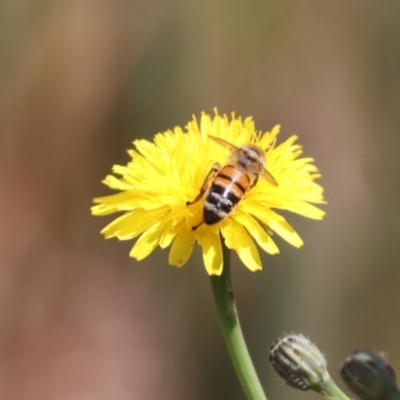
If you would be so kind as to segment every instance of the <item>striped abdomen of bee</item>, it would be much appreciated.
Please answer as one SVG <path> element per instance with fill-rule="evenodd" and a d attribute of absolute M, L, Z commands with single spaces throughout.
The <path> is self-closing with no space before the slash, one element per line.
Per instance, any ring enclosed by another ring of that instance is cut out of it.
<path fill-rule="evenodd" d="M 203 216 L 205 224 L 212 225 L 224 220 L 232 212 L 248 190 L 253 184 L 253 183 L 249 176 L 233 165 L 226 165 L 220 169 L 214 179 L 206 195 L 203 211 Z"/>

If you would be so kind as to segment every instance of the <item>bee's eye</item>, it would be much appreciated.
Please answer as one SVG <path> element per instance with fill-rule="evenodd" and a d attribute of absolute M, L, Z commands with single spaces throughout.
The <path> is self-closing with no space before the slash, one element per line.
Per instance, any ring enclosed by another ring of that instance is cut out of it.
<path fill-rule="evenodd" d="M 256 162 L 256 158 L 254 157 L 250 154 L 246 154 L 246 159 L 251 162 Z"/>

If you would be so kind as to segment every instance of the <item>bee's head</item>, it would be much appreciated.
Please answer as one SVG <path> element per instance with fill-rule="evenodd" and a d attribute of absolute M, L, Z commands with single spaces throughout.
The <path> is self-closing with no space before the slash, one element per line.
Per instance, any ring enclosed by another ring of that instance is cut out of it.
<path fill-rule="evenodd" d="M 253 144 L 249 144 L 237 148 L 233 151 L 231 155 L 233 163 L 251 173 L 261 173 L 264 167 L 265 161 L 265 154 L 263 150 L 259 147 Z"/>

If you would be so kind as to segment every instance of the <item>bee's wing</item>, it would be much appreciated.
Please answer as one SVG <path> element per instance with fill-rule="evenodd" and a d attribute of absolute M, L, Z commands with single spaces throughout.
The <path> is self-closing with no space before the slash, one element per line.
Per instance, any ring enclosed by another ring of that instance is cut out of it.
<path fill-rule="evenodd" d="M 272 175 L 273 174 L 269 173 L 264 167 L 262 174 L 260 175 L 269 182 L 272 186 L 277 187 L 278 185 L 277 181 L 276 180 Z"/>
<path fill-rule="evenodd" d="M 224 147 L 229 150 L 237 150 L 238 148 L 238 147 L 220 138 L 210 135 L 208 135 L 208 138 L 220 145 Z"/>

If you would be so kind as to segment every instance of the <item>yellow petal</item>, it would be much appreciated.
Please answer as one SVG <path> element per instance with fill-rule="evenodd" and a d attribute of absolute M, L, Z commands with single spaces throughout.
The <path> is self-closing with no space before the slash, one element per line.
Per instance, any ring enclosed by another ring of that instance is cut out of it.
<path fill-rule="evenodd" d="M 123 210 L 131 210 L 135 207 L 125 208 L 121 208 L 121 204 L 127 205 L 132 199 L 132 193 L 129 191 L 123 192 L 116 194 L 108 196 L 100 197 L 93 199 L 94 203 L 101 203 L 97 205 L 90 208 L 93 215 L 103 216 Z"/>
<path fill-rule="evenodd" d="M 127 191 L 133 189 L 132 185 L 125 180 L 125 176 L 124 178 L 118 178 L 111 175 L 108 175 L 102 182 L 108 186 L 113 189 L 121 190 L 125 190 Z M 116 167 L 115 165 L 114 168 Z"/>
<path fill-rule="evenodd" d="M 292 199 L 290 202 L 289 198 L 288 201 L 283 202 L 285 206 L 282 208 L 309 218 L 318 220 L 323 218 L 326 212 L 322 210 L 311 204 L 299 199 Z"/>
<path fill-rule="evenodd" d="M 182 219 L 181 221 L 173 223 L 173 219 L 171 218 L 169 222 L 168 227 L 165 231 L 160 239 L 160 247 L 164 249 L 170 245 L 180 230 L 183 224 L 184 224 L 184 220 Z"/>
<path fill-rule="evenodd" d="M 304 244 L 302 240 L 294 229 L 287 222 L 283 217 L 273 211 L 269 209 L 264 209 L 262 212 L 255 214 L 256 218 L 267 225 L 271 229 L 279 235 L 289 243 L 296 247 L 300 247 Z"/>
<path fill-rule="evenodd" d="M 195 236 L 192 230 L 184 223 L 181 228 L 172 244 L 171 249 L 169 255 L 169 264 L 178 267 L 182 267 L 186 263 L 190 256 L 193 250 L 195 242 Z"/>
<path fill-rule="evenodd" d="M 106 238 L 116 237 L 121 240 L 126 240 L 134 238 L 149 228 L 157 222 L 167 213 L 167 209 L 164 207 L 159 209 L 151 211 L 144 210 L 142 209 L 129 212 L 119 217 L 104 228 L 101 232 Z"/>
<path fill-rule="evenodd" d="M 245 265 L 248 268 L 252 271 L 261 270 L 262 266 L 261 260 L 257 249 L 253 241 L 249 235 L 244 227 L 236 221 L 232 220 L 231 223 L 227 224 L 221 228 L 222 233 L 226 240 L 225 242 L 228 248 L 234 249 L 238 254 L 239 257 Z"/>
<path fill-rule="evenodd" d="M 301 199 L 288 195 L 264 194 L 264 195 L 257 193 L 242 206 L 243 212 L 256 213 L 260 213 L 267 208 L 275 208 L 282 209 L 313 219 L 322 219 L 325 214 L 325 212 L 317 207 Z"/>
<path fill-rule="evenodd" d="M 279 250 L 277 246 L 272 239 L 261 226 L 250 214 L 246 213 L 236 210 L 236 211 L 233 217 L 237 222 L 243 225 L 261 248 L 270 254 L 278 254 Z"/>
<path fill-rule="evenodd" d="M 261 148 L 265 149 L 269 148 L 276 138 L 280 131 L 281 126 L 279 125 L 275 125 L 270 132 L 267 133 L 262 136 L 258 144 Z"/>
<path fill-rule="evenodd" d="M 207 271 L 209 275 L 219 275 L 222 273 L 223 265 L 223 261 L 222 250 L 219 233 L 214 233 L 207 227 L 200 227 L 196 232 L 196 238 L 199 244 L 202 248 L 203 259 Z"/>
<path fill-rule="evenodd" d="M 149 229 L 144 232 L 139 238 L 136 243 L 133 247 L 130 253 L 130 256 L 138 260 L 141 260 L 148 256 L 155 248 L 159 243 L 162 234 L 166 227 L 166 223 L 164 221 L 160 221 Z"/>

